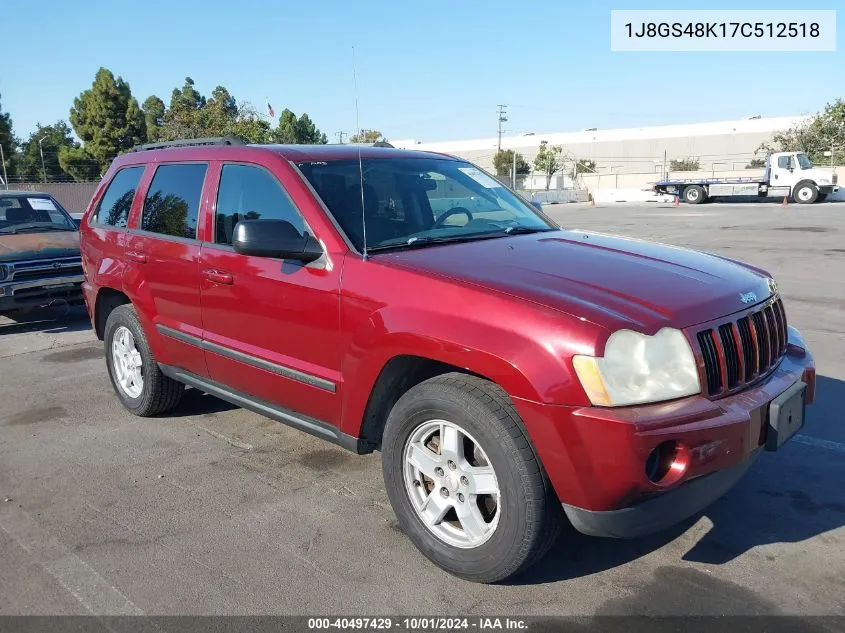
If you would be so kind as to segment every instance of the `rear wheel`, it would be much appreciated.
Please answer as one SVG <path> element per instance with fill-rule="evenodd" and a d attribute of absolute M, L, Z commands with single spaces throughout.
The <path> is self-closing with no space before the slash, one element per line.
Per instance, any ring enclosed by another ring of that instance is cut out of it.
<path fill-rule="evenodd" d="M 549 549 L 560 530 L 562 509 L 528 439 L 522 423 L 507 395 L 496 385 L 480 378 L 451 372 L 416 385 L 400 398 L 389 415 L 382 443 L 384 483 L 401 528 L 424 555 L 441 568 L 457 576 L 475 582 L 497 582 L 528 568 Z"/>
<path fill-rule="evenodd" d="M 707 194 L 703 187 L 696 185 L 690 185 L 684 189 L 683 196 L 686 203 L 693 204 L 699 204 L 705 201 Z"/>
<path fill-rule="evenodd" d="M 795 201 L 801 204 L 811 204 L 817 201 L 819 193 L 817 187 L 811 182 L 802 182 L 795 186 L 793 194 Z"/>
<path fill-rule="evenodd" d="M 104 335 L 104 341 L 108 373 L 114 389 L 124 406 L 135 415 L 146 417 L 163 413 L 175 407 L 181 398 L 184 389 L 184 385 L 165 376 L 161 371 L 151 352 L 142 328 L 134 309 L 129 303 L 114 308 L 107 318 Z"/>

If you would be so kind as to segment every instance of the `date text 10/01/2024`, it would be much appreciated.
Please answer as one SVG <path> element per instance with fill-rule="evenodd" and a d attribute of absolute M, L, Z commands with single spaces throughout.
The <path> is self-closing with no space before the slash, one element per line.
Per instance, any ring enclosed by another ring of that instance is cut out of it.
<path fill-rule="evenodd" d="M 628 37 L 645 38 L 663 37 L 730 38 L 805 38 L 809 37 L 816 38 L 820 36 L 820 27 L 818 23 L 791 22 L 787 23 L 760 22 L 754 23 L 747 22 L 697 23 L 643 23 L 635 24 L 630 22 L 625 24 Z"/>
<path fill-rule="evenodd" d="M 449 618 L 445 617 L 407 617 L 401 618 L 373 617 L 329 618 L 308 618 L 308 630 L 344 629 L 349 630 L 395 630 L 422 631 L 441 630 L 445 631 L 472 630 L 486 631 L 491 630 L 528 630 L 528 625 L 523 619 L 508 617 Z"/>

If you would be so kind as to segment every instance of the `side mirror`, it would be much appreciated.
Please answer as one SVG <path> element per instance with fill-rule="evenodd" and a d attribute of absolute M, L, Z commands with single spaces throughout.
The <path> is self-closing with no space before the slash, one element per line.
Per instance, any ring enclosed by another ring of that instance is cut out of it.
<path fill-rule="evenodd" d="M 237 253 L 251 256 L 295 260 L 307 263 L 314 261 L 324 254 L 318 241 L 312 236 L 308 234 L 303 235 L 289 222 L 282 220 L 269 220 L 241 220 L 235 227 L 233 237 L 233 248 Z"/>

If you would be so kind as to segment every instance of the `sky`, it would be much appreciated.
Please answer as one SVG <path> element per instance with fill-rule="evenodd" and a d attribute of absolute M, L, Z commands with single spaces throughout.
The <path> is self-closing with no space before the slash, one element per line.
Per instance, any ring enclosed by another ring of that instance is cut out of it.
<path fill-rule="evenodd" d="M 842 37 L 835 53 L 610 52 L 610 9 L 734 8 L 759 10 L 762 21 L 768 9 L 800 9 L 803 3 L 711 0 L 695 3 L 640 0 L 636 2 L 593 0 L 472 1 L 338 0 L 287 1 L 149 0 L 139 3 L 97 0 L 24 2 L 0 0 L 0 23 L 29 26 L 15 31 L 16 46 L 5 51 L 0 69 L 0 107 L 11 114 L 16 135 L 25 139 L 37 125 L 68 119 L 74 97 L 91 85 L 98 67 L 105 66 L 126 80 L 139 103 L 154 93 L 169 103 L 170 93 L 190 75 L 205 96 L 221 84 L 239 101 L 248 101 L 265 112 L 267 97 L 277 114 L 286 107 L 299 114 L 305 111 L 333 143 L 339 130 L 348 133 L 359 127 L 380 129 L 389 139 L 415 139 L 426 142 L 496 136 L 498 104 L 507 104 L 506 134 L 545 133 L 723 120 L 755 115 L 782 116 L 817 112 L 830 100 L 844 96 Z M 839 9 L 837 31 L 845 34 L 841 1 L 817 0 L 807 9 Z M 356 119 L 353 47 L 359 107 Z"/>

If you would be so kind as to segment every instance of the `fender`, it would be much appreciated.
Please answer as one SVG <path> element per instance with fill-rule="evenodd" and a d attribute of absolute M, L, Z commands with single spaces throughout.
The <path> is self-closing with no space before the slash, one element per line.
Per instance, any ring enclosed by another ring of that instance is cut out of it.
<path fill-rule="evenodd" d="M 406 305 L 396 307 L 386 306 L 369 314 L 367 318 L 350 317 L 359 325 L 343 339 L 344 400 L 341 430 L 353 436 L 359 435 L 369 397 L 383 368 L 392 359 L 399 356 L 416 356 L 452 365 L 487 378 L 501 387 L 512 397 L 534 402 L 588 405 L 585 394 L 565 359 L 576 353 L 571 349 L 573 342 L 565 338 L 566 328 L 561 328 L 560 315 L 543 314 L 535 308 L 516 323 L 512 320 L 495 321 L 485 310 L 474 310 L 466 314 L 447 314 L 434 308 L 428 309 Z M 556 331 L 546 328 L 554 323 Z"/>

